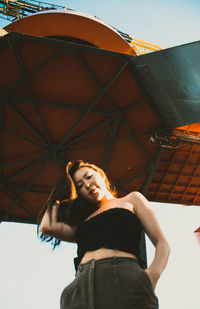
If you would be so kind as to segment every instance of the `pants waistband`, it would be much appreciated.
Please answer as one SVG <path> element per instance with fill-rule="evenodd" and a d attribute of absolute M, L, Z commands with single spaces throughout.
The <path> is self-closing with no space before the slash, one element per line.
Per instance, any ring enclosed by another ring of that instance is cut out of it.
<path fill-rule="evenodd" d="M 96 260 L 94 259 L 91 260 L 85 263 L 83 263 L 79 265 L 77 270 L 80 271 L 82 271 L 89 268 L 89 267 L 93 266 L 93 267 L 98 265 L 107 264 L 105 263 L 109 264 L 109 263 L 114 265 L 118 264 L 122 262 L 133 262 L 139 264 L 138 260 L 136 258 L 126 257 L 117 257 L 113 256 L 115 257 L 110 257 Z"/>

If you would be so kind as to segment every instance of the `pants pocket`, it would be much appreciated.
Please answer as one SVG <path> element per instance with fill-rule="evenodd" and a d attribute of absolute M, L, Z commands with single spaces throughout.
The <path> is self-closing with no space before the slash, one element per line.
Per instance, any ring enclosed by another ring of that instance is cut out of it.
<path fill-rule="evenodd" d="M 144 274 L 148 283 L 151 287 L 152 290 L 154 291 L 154 290 L 151 279 L 150 278 L 147 272 L 145 271 L 144 270 Z"/>
<path fill-rule="evenodd" d="M 154 299 L 155 300 L 158 302 L 158 299 L 156 295 L 155 294 L 155 293 L 151 280 L 149 276 L 145 270 L 142 270 L 144 283 L 145 283 L 145 287 L 147 291 Z"/>
<path fill-rule="evenodd" d="M 66 287 L 64 289 L 62 292 L 60 299 L 60 306 L 62 309 L 65 308 L 66 304 L 72 304 L 74 302 L 76 295 L 76 279 L 73 281 Z"/>

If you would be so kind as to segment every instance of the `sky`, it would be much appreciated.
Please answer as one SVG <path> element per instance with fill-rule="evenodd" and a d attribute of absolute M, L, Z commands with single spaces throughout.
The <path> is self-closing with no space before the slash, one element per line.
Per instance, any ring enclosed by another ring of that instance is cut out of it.
<path fill-rule="evenodd" d="M 199 40 L 200 18 L 199 19 L 200 5 L 200 0 L 150 0 L 130 0 L 103 0 L 99 1 L 91 0 L 72 0 L 68 1 L 64 0 L 51 0 L 45 2 L 53 3 L 59 5 L 98 17 L 109 24 L 129 34 L 152 43 L 157 44 L 164 48 L 170 47 L 183 44 L 190 42 Z M 4 27 L 8 22 L 0 18 L 0 27 Z"/>
<path fill-rule="evenodd" d="M 27 224 L 6 223 L 2 222 L 0 226 L 0 246 L 1 250 L 0 259 L 0 309 L 59 309 L 59 298 L 62 290 L 74 277 L 73 258 L 76 254 L 76 244 L 63 243 L 60 248 L 53 252 L 49 244 L 41 243 L 36 236 L 36 226 Z M 150 0 L 133 1 L 127 0 L 120 1 L 116 0 L 86 1 L 75 0 L 67 1 L 59 0 L 49 2 L 64 6 L 99 18 L 122 31 L 141 39 L 167 48 L 199 40 L 200 18 L 200 0 L 170 0 L 166 1 Z M 156 292 L 160 301 L 160 309 L 199 309 L 200 247 L 194 232 L 200 225 L 200 207 L 196 206 L 167 205 L 156 203 L 150 203 L 169 242 L 171 249 L 171 253 L 168 265 L 157 285 Z M 147 240 L 148 260 L 150 264 L 154 251 L 152 245 Z M 11 22 L 0 18 L 0 28 Z"/>

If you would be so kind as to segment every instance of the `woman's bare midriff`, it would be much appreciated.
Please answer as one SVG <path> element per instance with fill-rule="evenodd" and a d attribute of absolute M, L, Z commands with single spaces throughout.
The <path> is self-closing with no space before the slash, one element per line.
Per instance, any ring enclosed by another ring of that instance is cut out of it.
<path fill-rule="evenodd" d="M 112 257 L 125 257 L 136 258 L 136 256 L 134 254 L 125 252 L 124 251 L 109 249 L 104 248 L 100 248 L 100 249 L 93 251 L 87 251 L 84 255 L 80 263 L 81 264 L 88 262 L 93 259 L 96 260 Z"/>

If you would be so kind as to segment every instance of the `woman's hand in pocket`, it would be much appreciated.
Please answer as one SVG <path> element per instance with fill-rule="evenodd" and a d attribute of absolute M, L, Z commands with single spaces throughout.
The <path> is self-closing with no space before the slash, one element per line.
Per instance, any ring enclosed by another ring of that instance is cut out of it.
<path fill-rule="evenodd" d="M 145 271 L 149 278 L 153 287 L 154 290 L 159 279 L 159 275 L 155 272 L 153 271 L 149 268 L 148 268 L 146 269 L 145 270 Z"/>

